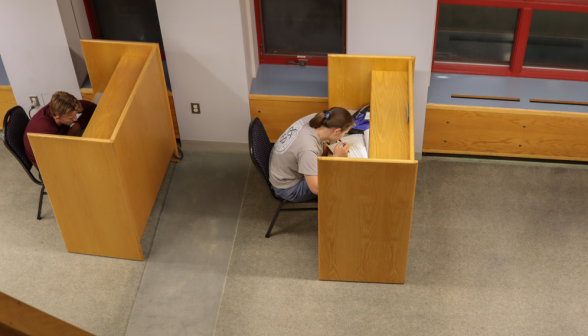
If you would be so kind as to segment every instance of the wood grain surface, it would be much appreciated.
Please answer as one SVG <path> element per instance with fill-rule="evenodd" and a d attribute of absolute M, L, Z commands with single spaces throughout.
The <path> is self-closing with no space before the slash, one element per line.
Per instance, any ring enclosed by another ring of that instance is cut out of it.
<path fill-rule="evenodd" d="M 28 136 L 43 178 L 51 204 L 67 249 L 71 252 L 137 260 L 144 260 L 130 207 L 114 147 L 109 140 L 29 133 Z"/>
<path fill-rule="evenodd" d="M 371 97 L 372 71 L 402 71 L 407 72 L 409 63 L 414 64 L 415 57 L 379 56 L 339 55 L 329 55 L 328 58 L 329 107 L 342 107 L 351 110 L 356 110 L 370 103 Z"/>
<path fill-rule="evenodd" d="M 0 292 L 0 335 L 7 336 L 35 335 L 44 336 L 91 336 L 93 335 L 79 328 L 61 320 L 12 297 Z"/>
<path fill-rule="evenodd" d="M 103 40 L 86 40 L 82 39 L 81 42 L 85 60 L 94 93 L 100 93 L 104 92 L 119 62 L 123 55 L 130 56 L 146 57 L 154 48 L 159 50 L 159 43 L 130 42 Z"/>
<path fill-rule="evenodd" d="M 516 157 L 561 160 L 571 160 L 588 161 L 588 114 L 581 113 L 495 108 L 485 108 L 461 106 L 428 104 L 426 118 L 423 151 L 431 153 L 446 153 Z"/>
<path fill-rule="evenodd" d="M 95 96 L 94 92 L 92 88 L 81 88 L 80 91 L 81 95 L 83 100 L 86 100 L 92 102 L 94 101 L 94 96 Z"/>
<path fill-rule="evenodd" d="M 319 279 L 326 280 L 394 283 L 404 283 L 405 277 L 413 209 L 418 162 L 405 160 L 352 159 L 346 158 L 320 157 L 319 163 Z"/>
<path fill-rule="evenodd" d="M 113 73 L 101 99 L 83 135 L 87 138 L 110 139 L 116 126 L 129 99 L 131 93 L 135 87 L 140 74 L 143 69 L 147 55 L 143 56 L 123 56 L 118 64 L 117 68 Z"/>
<path fill-rule="evenodd" d="M 175 103 L 173 97 L 173 93 L 170 91 L 168 91 L 168 97 L 171 115 L 173 122 L 174 131 L 175 137 L 176 139 L 180 139 L 180 134 L 177 119 L 175 107 Z"/>
<path fill-rule="evenodd" d="M 0 130 L 3 126 L 2 120 L 3 121 L 5 115 L 8 110 L 18 105 L 14 96 L 11 86 L 0 86 Z M 26 107 L 22 107 L 27 111 Z"/>
<path fill-rule="evenodd" d="M 321 112 L 328 108 L 328 98 L 309 97 L 281 96 L 250 95 L 250 113 L 252 121 L 256 117 L 260 118 L 267 132 L 271 142 L 277 141 L 284 131 L 289 127 L 297 120 L 310 114 Z"/>
<path fill-rule="evenodd" d="M 122 115 L 113 135 L 114 147 L 127 202 L 130 208 L 136 230 L 136 237 L 140 240 L 149 217 L 154 203 L 169 164 L 169 160 L 176 147 L 175 137 L 169 111 L 168 95 L 164 82 L 159 80 L 159 71 L 155 51 L 152 51 L 132 93 L 129 98 L 129 102 Z"/>
<path fill-rule="evenodd" d="M 170 91 L 168 91 L 168 95 L 171 115 L 172 117 L 174 127 L 174 131 L 176 139 L 180 138 L 179 128 L 178 126 L 176 113 L 175 108 L 175 104 L 173 98 L 173 93 Z M 92 88 L 83 88 L 81 89 L 82 99 L 90 101 L 93 101 L 95 95 Z"/>
<path fill-rule="evenodd" d="M 104 94 L 82 138 L 55 135 L 33 134 L 28 135 L 47 189 L 50 199 L 68 251 L 73 252 L 136 260 L 143 260 L 140 239 L 176 144 L 168 96 L 158 48 L 149 43 L 146 55 L 122 55 L 116 69 L 112 73 Z"/>
<path fill-rule="evenodd" d="M 408 94 L 409 102 L 410 117 L 409 126 L 409 134 L 410 148 L 409 152 L 410 156 L 410 160 L 414 160 L 415 156 L 414 121 L 415 120 L 414 113 L 414 78 L 415 64 L 414 60 L 407 63 L 408 69 L 408 82 L 409 96 Z"/>
<path fill-rule="evenodd" d="M 411 145 L 410 146 L 409 118 L 410 112 L 408 108 L 408 75 L 407 71 L 372 71 L 372 84 L 370 128 L 369 157 L 379 159 L 390 159 L 409 160 L 411 157 L 410 153 Z"/>

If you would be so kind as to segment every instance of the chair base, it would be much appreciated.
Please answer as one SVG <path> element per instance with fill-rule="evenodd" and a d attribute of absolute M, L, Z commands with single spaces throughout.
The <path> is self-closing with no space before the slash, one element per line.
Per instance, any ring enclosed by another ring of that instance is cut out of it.
<path fill-rule="evenodd" d="M 291 203 L 291 204 L 312 203 L 317 203 L 315 202 L 289 202 L 285 200 L 282 200 L 278 206 L 278 207 L 275 213 L 272 221 L 265 236 L 267 238 L 269 238 L 272 230 L 278 217 L 280 212 L 283 211 L 316 211 L 319 209 L 317 208 L 302 208 L 282 209 L 282 207 L 286 204 Z"/>

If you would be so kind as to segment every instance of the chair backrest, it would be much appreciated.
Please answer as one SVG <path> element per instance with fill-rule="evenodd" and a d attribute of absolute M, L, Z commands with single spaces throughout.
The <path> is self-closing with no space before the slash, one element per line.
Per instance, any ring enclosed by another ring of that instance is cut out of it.
<path fill-rule="evenodd" d="M 251 121 L 249 128 L 249 148 L 251 159 L 254 165 L 263 176 L 273 196 L 277 199 L 281 199 L 275 193 L 269 180 L 269 167 L 270 155 L 272 150 L 273 144 L 271 143 L 263 125 L 261 121 L 257 117 Z"/>
<path fill-rule="evenodd" d="M 42 185 L 42 182 L 36 179 L 31 173 L 31 169 L 33 165 L 27 156 L 24 144 L 24 137 L 26 128 L 29 122 L 29 118 L 23 108 L 19 106 L 17 106 L 10 109 L 6 114 L 3 121 L 3 129 L 2 138 L 5 145 L 25 170 L 33 182 Z"/>

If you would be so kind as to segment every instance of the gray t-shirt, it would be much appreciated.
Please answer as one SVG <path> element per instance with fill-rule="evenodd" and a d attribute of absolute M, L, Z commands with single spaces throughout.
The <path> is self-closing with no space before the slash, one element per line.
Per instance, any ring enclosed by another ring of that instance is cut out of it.
<path fill-rule="evenodd" d="M 292 187 L 304 178 L 304 175 L 318 175 L 318 158 L 322 153 L 323 149 L 321 140 L 316 133 L 315 129 L 311 128 L 308 123 L 317 114 L 312 114 L 300 119 L 290 126 L 281 136 L 275 144 L 270 155 L 270 181 L 273 186 L 280 189 L 287 189 Z"/>

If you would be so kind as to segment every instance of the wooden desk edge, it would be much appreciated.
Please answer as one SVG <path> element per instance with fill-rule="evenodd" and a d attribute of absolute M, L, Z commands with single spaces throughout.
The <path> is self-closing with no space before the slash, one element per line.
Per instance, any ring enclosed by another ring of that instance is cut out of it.
<path fill-rule="evenodd" d="M 358 162 L 381 163 L 390 163 L 407 164 L 411 164 L 418 163 L 418 160 L 414 160 L 410 159 L 406 160 L 382 159 L 362 158 L 351 158 L 345 157 L 347 158 L 339 157 L 320 157 L 317 159 L 322 160 L 330 161 L 347 162 Z"/>
<path fill-rule="evenodd" d="M 32 137 L 30 136 L 37 138 L 52 138 L 59 139 L 67 141 L 79 141 L 86 142 L 107 143 L 113 143 L 113 141 L 109 139 L 89 138 L 80 137 L 76 136 L 58 135 L 49 134 L 33 133 L 28 133 L 27 136 Z"/>
<path fill-rule="evenodd" d="M 455 105 L 439 104 L 427 103 L 427 110 L 446 110 L 459 111 L 474 112 L 497 113 L 522 114 L 532 115 L 555 116 L 560 116 L 563 114 L 570 117 L 588 118 L 588 113 L 584 112 L 555 111 L 549 110 L 541 110 L 521 109 L 498 107 L 491 107 L 468 105 Z"/>
<path fill-rule="evenodd" d="M 328 103 L 328 97 L 321 97 L 301 96 L 297 96 L 275 95 L 267 95 L 253 94 L 249 94 L 249 100 L 282 101 L 298 101 L 311 102 Z"/>

